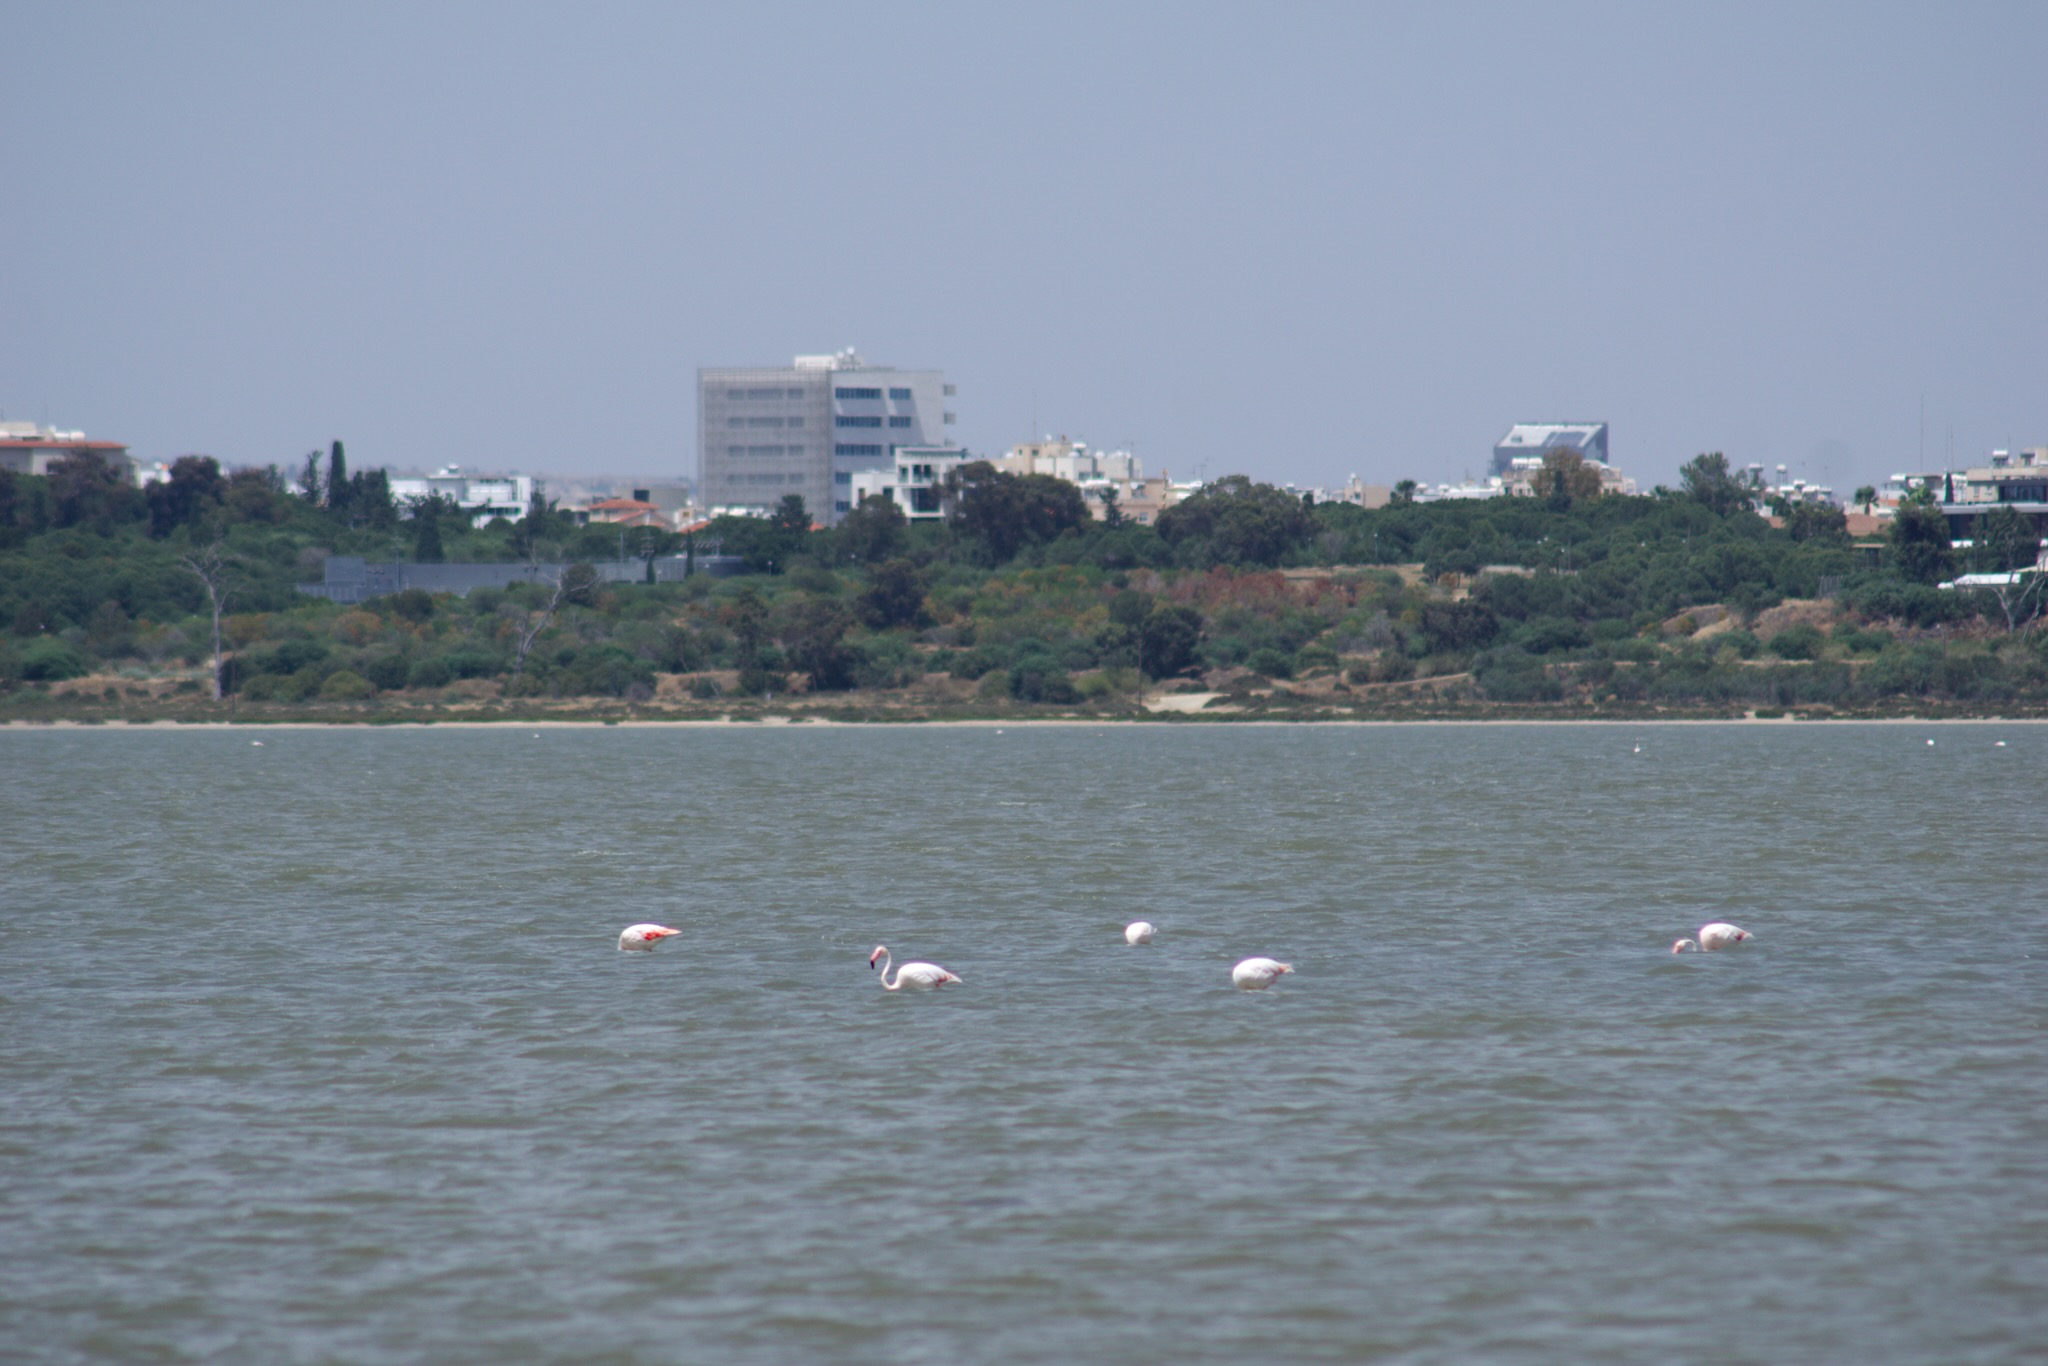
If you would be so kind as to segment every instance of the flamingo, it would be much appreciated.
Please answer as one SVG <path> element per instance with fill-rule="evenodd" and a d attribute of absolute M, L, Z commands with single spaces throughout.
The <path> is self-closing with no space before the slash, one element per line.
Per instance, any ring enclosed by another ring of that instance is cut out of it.
<path fill-rule="evenodd" d="M 880 982 L 885 990 L 895 991 L 907 986 L 917 988 L 936 988 L 949 983 L 961 983 L 963 979 L 944 968 L 932 963 L 917 961 L 906 962 L 896 969 L 895 979 L 891 981 L 889 973 L 894 959 L 885 945 L 878 945 L 869 956 L 871 970 L 877 958 L 882 959 Z"/>
<path fill-rule="evenodd" d="M 1755 937 L 1751 932 L 1725 922 L 1713 922 L 1700 927 L 1697 939 L 1681 938 L 1674 942 L 1671 950 L 1674 954 L 1682 952 L 1689 947 L 1701 951 L 1710 951 L 1731 947 L 1738 943 Z"/>
<path fill-rule="evenodd" d="M 1130 924 L 1124 929 L 1124 936 L 1128 945 L 1142 945 L 1150 943 L 1155 933 L 1155 927 L 1149 922 L 1141 920 Z"/>
<path fill-rule="evenodd" d="M 1232 982 L 1238 988 L 1244 990 L 1265 990 L 1282 976 L 1295 972 L 1291 966 L 1266 957 L 1252 957 L 1238 963 L 1232 970 Z"/>
<path fill-rule="evenodd" d="M 656 924 L 643 923 L 630 926 L 620 933 L 617 948 L 622 951 L 653 951 L 660 941 L 670 936 L 680 934 L 680 930 Z"/>

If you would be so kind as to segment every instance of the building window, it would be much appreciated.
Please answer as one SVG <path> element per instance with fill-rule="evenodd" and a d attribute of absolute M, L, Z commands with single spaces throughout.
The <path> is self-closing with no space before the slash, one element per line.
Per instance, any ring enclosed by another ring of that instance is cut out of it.
<path fill-rule="evenodd" d="M 889 393 L 889 399 L 896 401 L 909 401 L 912 397 L 912 391 L 907 388 L 890 388 Z"/>
<path fill-rule="evenodd" d="M 834 471 L 834 482 L 837 484 L 850 485 L 852 475 L 850 471 Z"/>
<path fill-rule="evenodd" d="M 882 396 L 881 388 L 851 387 L 841 387 L 834 390 L 834 397 L 838 399 L 850 399 L 855 400 L 866 399 L 879 400 Z"/>
<path fill-rule="evenodd" d="M 794 400 L 804 398 L 804 390 L 799 387 L 788 387 L 785 392 L 786 398 Z"/>
<path fill-rule="evenodd" d="M 878 416 L 856 416 L 840 415 L 835 418 L 835 425 L 844 428 L 879 428 L 882 424 L 882 418 Z"/>
<path fill-rule="evenodd" d="M 786 421 L 786 425 L 790 428 L 803 428 L 805 421 L 802 416 L 791 416 Z"/>
<path fill-rule="evenodd" d="M 880 457 L 883 453 L 882 447 L 878 444 L 837 443 L 834 448 L 835 455 L 857 457 Z"/>
<path fill-rule="evenodd" d="M 834 507 L 836 512 L 844 514 L 848 512 L 852 509 L 848 500 L 835 500 Z"/>
<path fill-rule="evenodd" d="M 909 416 L 889 416 L 888 425 L 892 428 L 908 429 L 913 425 L 913 419 Z"/>

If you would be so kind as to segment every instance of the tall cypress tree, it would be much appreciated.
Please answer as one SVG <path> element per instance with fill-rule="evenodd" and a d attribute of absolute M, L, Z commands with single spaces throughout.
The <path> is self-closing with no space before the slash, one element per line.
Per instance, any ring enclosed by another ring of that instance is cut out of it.
<path fill-rule="evenodd" d="M 326 483 L 327 503 L 330 509 L 340 510 L 347 506 L 351 490 L 347 474 L 343 443 L 336 439 L 331 446 Z"/>

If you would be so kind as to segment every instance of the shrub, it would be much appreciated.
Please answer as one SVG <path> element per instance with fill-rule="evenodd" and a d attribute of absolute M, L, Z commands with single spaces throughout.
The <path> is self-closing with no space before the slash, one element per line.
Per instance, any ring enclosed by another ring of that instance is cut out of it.
<path fill-rule="evenodd" d="M 689 690 L 691 697 L 700 700 L 711 700 L 721 696 L 721 689 L 714 679 L 707 677 L 699 677 L 691 685 Z"/>
<path fill-rule="evenodd" d="M 1773 635 L 1768 643 L 1770 650 L 1780 658 L 1788 660 L 1802 660 L 1816 658 L 1824 638 L 1818 628 L 1806 623 L 1800 623 L 1786 628 Z"/>
<path fill-rule="evenodd" d="M 1011 696 L 1021 701 L 1054 704 L 1071 704 L 1079 700 L 1079 695 L 1066 674 L 1057 663 L 1043 656 L 1034 656 L 1012 667 L 1008 676 L 1008 690 Z"/>
<path fill-rule="evenodd" d="M 403 656 L 395 653 L 386 653 L 368 660 L 362 667 L 363 674 L 377 690 L 396 690 L 406 686 L 408 677 L 408 662 Z"/>
<path fill-rule="evenodd" d="M 496 655 L 487 651 L 473 650 L 456 650 L 443 656 L 456 677 L 464 679 L 493 676 L 501 670 L 504 662 Z"/>
<path fill-rule="evenodd" d="M 1585 627 L 1574 619 L 1550 615 L 1530 619 L 1517 634 L 1522 648 L 1533 653 L 1547 653 L 1584 647 L 1590 643 L 1590 637 Z"/>
<path fill-rule="evenodd" d="M 431 656 L 415 661 L 408 669 L 405 686 L 412 688 L 434 688 L 446 686 L 453 681 L 456 676 L 454 668 L 445 656 Z"/>
<path fill-rule="evenodd" d="M 341 701 L 363 700 L 373 695 L 375 690 L 371 683 L 361 675 L 350 670 L 344 669 L 331 674 L 319 688 L 318 695 L 322 700 Z"/>
<path fill-rule="evenodd" d="M 433 616 L 436 605 L 432 596 L 423 589 L 409 588 L 388 596 L 384 601 L 391 612 L 402 619 L 417 623 L 424 622 Z"/>
<path fill-rule="evenodd" d="M 1722 648 L 1732 648 L 1741 659 L 1752 659 L 1762 647 L 1759 640 L 1753 633 L 1738 629 L 1723 633 L 1719 638 Z"/>
<path fill-rule="evenodd" d="M 1335 652 L 1324 646 L 1310 645 L 1298 650 L 1292 663 L 1295 675 L 1305 675 L 1320 671 L 1336 671 L 1341 665 Z"/>
<path fill-rule="evenodd" d="M 57 639 L 42 639 L 31 643 L 20 653 L 19 676 L 28 682 L 55 682 L 85 675 L 90 671 L 90 664 L 79 651 Z"/>
<path fill-rule="evenodd" d="M 1480 660 L 1475 670 L 1475 680 L 1486 697 L 1493 701 L 1512 702 L 1553 701 L 1562 697 L 1562 684 L 1548 674 L 1536 658 L 1517 649 L 1509 648 L 1491 652 Z"/>
<path fill-rule="evenodd" d="M 1271 647 L 1264 647 L 1253 652 L 1245 662 L 1245 666 L 1253 672 L 1265 677 L 1282 679 L 1291 678 L 1293 673 L 1292 663 L 1284 653 Z"/>
<path fill-rule="evenodd" d="M 556 677 L 562 691 L 582 695 L 626 696 L 638 689 L 651 689 L 654 683 L 654 669 L 646 662 L 617 645 L 603 644 L 584 649 Z"/>

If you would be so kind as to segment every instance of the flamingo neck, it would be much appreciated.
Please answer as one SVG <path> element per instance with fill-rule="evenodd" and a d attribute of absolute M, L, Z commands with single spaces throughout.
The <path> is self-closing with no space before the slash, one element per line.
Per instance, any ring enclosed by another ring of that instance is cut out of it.
<path fill-rule="evenodd" d="M 890 981 L 890 973 L 893 962 L 893 955 L 885 949 L 882 955 L 882 963 L 880 969 L 880 981 L 885 990 L 893 991 L 900 988 L 900 972 L 895 982 Z"/>

